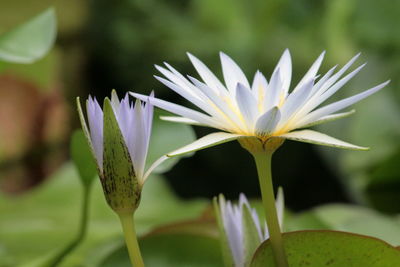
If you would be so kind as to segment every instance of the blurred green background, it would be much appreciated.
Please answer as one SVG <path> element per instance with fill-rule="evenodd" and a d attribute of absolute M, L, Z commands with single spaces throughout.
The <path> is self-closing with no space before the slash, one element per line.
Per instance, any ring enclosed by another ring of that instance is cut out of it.
<path fill-rule="evenodd" d="M 375 95 L 355 105 L 356 113 L 348 118 L 317 127 L 323 132 L 355 144 L 372 147 L 368 152 L 345 151 L 288 141 L 275 155 L 273 165 L 274 183 L 284 187 L 287 208 L 295 213 L 328 203 L 345 203 L 358 204 L 394 216 L 400 212 L 400 33 L 400 0 L 374 0 L 279 1 L 209 0 L 105 0 L 17 1 L 3 0 L 0 4 L 0 34 L 30 18 L 52 4 L 57 8 L 58 34 L 55 46 L 46 57 L 31 65 L 0 65 L 0 197 L 4 203 L 12 203 L 31 202 L 32 195 L 42 191 L 51 192 L 50 188 L 69 181 L 66 176 L 77 176 L 71 169 L 68 152 L 70 134 L 79 126 L 74 97 L 86 98 L 89 93 L 101 99 L 115 88 L 121 97 L 130 90 L 148 94 L 153 90 L 158 97 L 180 103 L 187 103 L 152 77 L 156 72 L 154 65 L 166 61 L 182 73 L 197 76 L 185 53 L 191 51 L 222 78 L 218 52 L 223 51 L 232 57 L 243 69 L 250 79 L 258 69 L 269 78 L 284 48 L 290 48 L 293 64 L 293 84 L 298 81 L 321 52 L 328 51 L 320 72 L 325 72 L 336 64 L 342 65 L 358 52 L 362 52 L 358 65 L 368 61 L 368 65 L 335 97 L 350 96 L 391 78 L 391 84 Z M 235 142 L 198 152 L 192 157 L 183 159 L 172 169 L 164 174 L 166 183 L 176 195 L 184 199 L 210 198 L 223 192 L 228 199 L 236 199 L 240 191 L 252 198 L 259 198 L 256 174 L 251 157 Z M 73 207 L 80 193 L 73 194 L 76 185 L 69 184 L 70 191 L 62 201 Z M 3 227 L 13 225 L 12 219 L 6 222 L 4 216 L 21 220 L 17 211 L 8 216 L 3 206 L 0 217 Z M 196 136 L 203 136 L 213 130 L 204 128 L 195 128 Z M 9 253 L 7 246 L 2 247 L 0 237 L 0 255 Z M 44 211 L 48 210 L 43 197 L 42 207 Z M 95 187 L 99 190 L 100 184 L 96 181 Z M 100 192 L 98 201 L 103 201 Z"/>
<path fill-rule="evenodd" d="M 316 58 L 324 49 L 328 52 L 322 68 L 322 73 L 337 63 L 342 65 L 358 52 L 363 52 L 359 64 L 368 61 L 367 67 L 348 85 L 338 93 L 338 97 L 351 95 L 373 86 L 388 79 L 393 79 L 390 85 L 378 94 L 355 106 L 357 113 L 350 118 L 321 127 L 324 132 L 355 143 L 372 147 L 370 152 L 351 152 L 288 142 L 278 151 L 274 161 L 275 184 L 284 186 L 288 207 L 298 210 L 331 201 L 353 201 L 367 203 L 388 211 L 400 211 L 400 194 L 399 169 L 396 164 L 399 152 L 400 116 L 399 109 L 400 95 L 398 74 L 400 70 L 400 37 L 398 33 L 400 5 L 399 1 L 357 1 L 353 0 L 319 1 L 240 1 L 236 0 L 210 1 L 206 0 L 188 1 L 120 1 L 112 3 L 102 0 L 92 2 L 89 6 L 90 13 L 83 31 L 84 45 L 83 49 L 86 61 L 84 80 L 91 93 L 103 97 L 109 93 L 110 88 L 117 88 L 120 93 L 130 89 L 148 94 L 153 89 L 159 97 L 183 103 L 181 98 L 155 80 L 152 76 L 157 73 L 153 65 L 166 61 L 183 73 L 197 75 L 184 53 L 189 51 L 205 62 L 221 77 L 221 71 L 218 52 L 223 51 L 236 60 L 250 78 L 258 68 L 269 76 L 284 49 L 289 48 L 292 54 L 294 69 L 294 82 L 298 81 Z M 252 159 L 235 143 L 196 153 L 194 157 L 185 160 L 166 176 L 176 191 L 184 197 L 203 196 L 210 197 L 222 192 L 234 198 L 242 191 L 252 196 L 259 196 Z M 195 129 L 200 137 L 209 129 Z"/>

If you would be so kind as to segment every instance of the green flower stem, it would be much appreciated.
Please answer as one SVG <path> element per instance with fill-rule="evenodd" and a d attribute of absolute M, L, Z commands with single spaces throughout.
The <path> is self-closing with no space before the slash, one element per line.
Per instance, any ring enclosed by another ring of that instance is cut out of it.
<path fill-rule="evenodd" d="M 86 184 L 88 185 L 84 185 L 82 207 L 81 212 L 81 216 L 78 234 L 68 245 L 53 257 L 47 261 L 41 266 L 50 266 L 48 267 L 58 266 L 67 255 L 69 254 L 79 245 L 86 235 L 88 222 L 90 198 L 91 184 Z"/>
<path fill-rule="evenodd" d="M 259 152 L 252 153 L 256 163 L 261 191 L 263 205 L 270 238 L 272 248 L 276 264 L 279 267 L 288 267 L 288 264 L 283 244 L 282 235 L 280 229 L 277 213 L 275 202 L 275 197 L 272 180 L 271 169 L 271 164 L 272 152 L 265 151 Z"/>
<path fill-rule="evenodd" d="M 118 214 L 120 219 L 123 230 L 127 248 L 132 266 L 137 267 L 144 267 L 144 265 L 139 246 L 136 234 L 133 215 L 133 212 L 130 212 L 126 213 L 120 213 Z"/>

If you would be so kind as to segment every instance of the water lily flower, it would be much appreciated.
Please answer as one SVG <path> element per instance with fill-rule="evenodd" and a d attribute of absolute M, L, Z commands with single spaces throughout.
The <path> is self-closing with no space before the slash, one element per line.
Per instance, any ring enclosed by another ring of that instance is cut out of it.
<path fill-rule="evenodd" d="M 286 139 L 334 147 L 357 150 L 367 150 L 368 148 L 351 144 L 312 130 L 302 129 L 315 125 L 342 118 L 350 115 L 355 111 L 338 112 L 378 91 L 389 83 L 388 81 L 350 97 L 325 105 L 323 103 L 339 90 L 365 66 L 364 64 L 342 77 L 360 55 L 357 55 L 336 72 L 336 65 L 323 75 L 319 75 L 318 71 L 325 53 L 320 55 L 297 85 L 290 91 L 290 87 L 292 75 L 292 65 L 289 50 L 285 50 L 268 82 L 266 78 L 261 72 L 257 71 L 251 84 L 237 64 L 224 53 L 220 54 L 225 85 L 198 59 L 190 54 L 188 56 L 203 81 L 189 76 L 185 77 L 166 62 L 165 67 L 155 66 L 166 78 L 156 76 L 157 79 L 197 107 L 200 111 L 155 98 L 135 93 L 130 93 L 135 97 L 178 115 L 163 118 L 175 122 L 212 127 L 221 131 L 205 136 L 188 145 L 169 153 L 169 157 L 176 156 L 234 140 L 238 140 L 241 145 L 253 155 L 257 168 L 264 209 L 269 231 L 271 235 L 270 239 L 276 265 L 280 267 L 287 267 L 288 263 L 284 249 L 276 212 L 271 171 L 271 159 L 274 152 Z"/>
<path fill-rule="evenodd" d="M 110 99 L 106 98 L 103 106 L 104 112 L 95 98 L 89 97 L 86 103 L 88 126 L 87 125 L 78 99 L 78 108 L 82 126 L 97 164 L 99 174 L 108 203 L 114 210 L 135 209 L 139 203 L 141 190 L 144 183 L 150 172 L 145 173 L 145 165 L 149 145 L 152 126 L 153 112 L 153 106 L 149 103 L 144 105 L 138 99 L 135 104 L 130 103 L 128 93 L 120 102 L 114 90 Z"/>
<path fill-rule="evenodd" d="M 118 215 L 122 226 L 130 259 L 133 266 L 143 267 L 144 265 L 136 235 L 133 215 L 139 205 L 143 184 L 152 170 L 164 161 L 167 157 L 162 157 L 158 160 L 145 172 L 145 165 L 151 134 L 153 115 L 153 107 L 150 103 L 142 104 L 138 99 L 134 106 L 130 103 L 128 93 L 120 102 L 115 91 L 112 91 L 111 99 L 105 98 L 102 109 L 96 99 L 91 97 L 86 102 L 88 125 L 87 125 L 78 97 L 77 104 L 82 127 L 97 165 L 99 175 L 107 203 Z"/>
<path fill-rule="evenodd" d="M 216 211 L 220 232 L 221 246 L 224 256 L 225 266 L 243 267 L 248 266 L 255 251 L 261 243 L 269 238 L 269 233 L 266 223 L 263 228 L 255 209 L 251 207 L 247 199 L 244 194 L 240 194 L 238 205 L 234 205 L 230 201 L 226 201 L 222 195 L 214 199 L 215 213 Z M 278 192 L 276 204 L 278 213 L 278 218 L 281 229 L 283 224 L 284 202 L 283 193 L 281 189 Z"/>
<path fill-rule="evenodd" d="M 256 72 L 251 85 L 240 67 L 228 56 L 221 51 L 220 55 L 225 85 L 195 56 L 187 54 L 203 81 L 189 76 L 187 78 L 165 62 L 166 68 L 159 66 L 155 66 L 166 78 L 155 76 L 158 80 L 199 108 L 201 112 L 196 110 L 155 98 L 149 98 L 150 103 L 178 115 L 177 117 L 164 117 L 164 119 L 176 122 L 212 127 L 223 131 L 208 135 L 191 145 L 169 155 L 175 155 L 246 137 L 255 137 L 263 143 L 272 139 L 286 139 L 342 148 L 358 150 L 364 150 L 368 148 L 350 144 L 313 130 L 297 130 L 311 126 L 342 118 L 351 115 L 354 111 L 338 112 L 376 92 L 388 84 L 388 81 L 355 95 L 321 107 L 324 102 L 340 89 L 366 65 L 364 64 L 342 77 L 360 55 L 356 55 L 336 73 L 336 66 L 332 68 L 324 75 L 318 75 L 318 71 L 324 57 L 325 52 L 320 55 L 297 85 L 289 92 L 292 75 L 292 65 L 289 50 L 285 50 L 268 83 L 266 78 L 260 71 Z M 139 99 L 146 101 L 149 97 L 136 93 L 130 93 Z"/>

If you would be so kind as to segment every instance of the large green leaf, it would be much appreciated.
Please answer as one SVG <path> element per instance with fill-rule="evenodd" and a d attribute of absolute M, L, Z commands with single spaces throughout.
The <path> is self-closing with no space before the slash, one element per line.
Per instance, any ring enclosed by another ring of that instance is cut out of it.
<path fill-rule="evenodd" d="M 198 267 L 202 266 L 207 267 L 218 267 L 223 266 L 222 260 L 220 254 L 219 243 L 217 239 L 197 235 L 181 234 L 165 234 L 163 235 L 156 235 L 147 237 L 141 240 L 140 244 L 144 260 L 147 266 L 180 267 L 189 266 L 194 267 Z M 99 266 L 104 267 L 113 267 L 111 266 L 127 267 L 131 266 L 129 260 L 125 247 L 123 247 L 116 251 L 106 260 Z"/>
<path fill-rule="evenodd" d="M 31 63 L 43 57 L 47 53 L 54 43 L 56 35 L 56 16 L 53 8 L 49 8 L 43 12 L 21 25 L 0 36 L 0 60 L 17 63 L 24 63 L 26 64 Z"/>
<path fill-rule="evenodd" d="M 204 266 L 223 266 L 221 255 L 220 256 L 219 242 L 217 238 L 218 230 L 215 221 L 206 217 L 205 218 L 168 225 L 157 229 L 145 236 L 140 241 L 140 245 L 144 260 L 147 266 L 155 266 L 176 267 L 191 266 L 195 267 Z M 130 266 L 129 260 L 125 245 L 122 245 L 108 256 L 99 266 L 103 267 L 120 266 Z"/>
<path fill-rule="evenodd" d="M 396 246 L 400 245 L 400 222 L 393 217 L 385 215 L 373 210 L 361 206 L 337 204 L 331 204 L 318 207 L 308 211 L 292 216 L 287 222 L 285 226 L 286 230 L 291 231 L 309 229 L 324 229 L 346 231 L 371 236 L 382 239 L 391 244 Z"/>
<path fill-rule="evenodd" d="M 290 267 L 298 267 L 302 266 L 317 267 L 327 266 L 332 267 L 361 267 L 391 267 L 398 266 L 400 259 L 400 251 L 381 240 L 365 236 L 342 232 L 328 231 L 300 231 L 298 232 L 291 232 L 283 234 L 283 240 Z M 251 267 L 262 267 L 267 266 L 271 267 L 276 266 L 274 262 L 271 246 L 268 239 L 259 247 L 254 256 Z"/>
<path fill-rule="evenodd" d="M 53 253 L 64 247 L 77 232 L 81 198 L 81 185 L 76 170 L 72 164 L 67 164 L 62 168 L 41 187 L 24 195 L 12 197 L 0 194 L 0 266 L 17 266 L 18 264 L 30 262 L 40 256 Z M 152 175 L 147 181 L 143 189 L 141 204 L 135 216 L 137 230 L 140 235 L 159 225 L 175 221 L 197 217 L 205 207 L 206 203 L 200 200 L 183 202 L 174 195 L 162 176 Z M 106 203 L 100 183 L 96 179 L 92 190 L 88 233 L 85 240 L 72 254 L 67 257 L 61 266 L 93 266 L 96 257 L 91 257 L 92 253 L 99 255 L 98 247 L 101 243 L 104 247 L 113 246 L 116 241 L 123 241 L 121 227 L 117 218 Z"/>

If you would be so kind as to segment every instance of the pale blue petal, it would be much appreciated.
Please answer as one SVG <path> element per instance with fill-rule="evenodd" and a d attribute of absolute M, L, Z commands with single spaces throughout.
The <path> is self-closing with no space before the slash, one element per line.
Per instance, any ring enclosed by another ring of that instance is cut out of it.
<path fill-rule="evenodd" d="M 90 134 L 93 147 L 96 157 L 97 163 L 101 170 L 103 169 L 103 113 L 101 108 L 96 99 L 89 96 L 86 104 L 88 121 Z"/>

